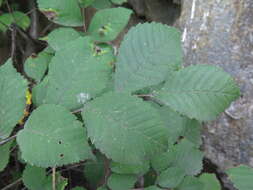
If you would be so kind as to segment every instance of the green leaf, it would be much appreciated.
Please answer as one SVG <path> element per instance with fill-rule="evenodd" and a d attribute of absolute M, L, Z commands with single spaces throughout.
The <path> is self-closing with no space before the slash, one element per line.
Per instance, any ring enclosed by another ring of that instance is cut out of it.
<path fill-rule="evenodd" d="M 251 190 L 253 189 L 253 185 L 252 181 L 253 177 L 253 168 L 244 165 L 240 165 L 240 166 L 233 168 L 228 169 L 226 172 L 228 174 L 229 178 L 234 184 L 235 187 L 239 189 L 237 190 Z"/>
<path fill-rule="evenodd" d="M 103 9 L 110 8 L 112 5 L 110 1 L 111 0 L 94 0 L 93 4 L 92 2 L 92 7 L 96 8 L 97 9 Z"/>
<path fill-rule="evenodd" d="M 201 133 L 201 127 L 202 127 L 198 121 L 194 119 L 188 119 L 187 117 L 186 121 L 188 122 L 186 122 L 184 130 L 182 136 L 183 136 L 188 140 L 194 144 L 195 144 L 197 148 L 198 147 L 202 144 Z"/>
<path fill-rule="evenodd" d="M 215 175 L 216 174 L 202 174 L 199 178 L 199 180 L 203 183 L 204 187 L 203 190 L 221 190 L 221 186 L 218 180 Z"/>
<path fill-rule="evenodd" d="M 128 1 L 126 0 L 111 0 L 112 3 L 120 5 Z"/>
<path fill-rule="evenodd" d="M 99 95 L 106 88 L 111 76 L 112 70 L 112 66 L 107 62 L 103 62 L 103 60 L 107 61 L 106 59 L 100 58 L 98 59 L 99 56 L 108 56 L 105 54 L 101 55 L 97 55 L 94 51 L 94 45 L 89 37 L 82 37 L 68 43 L 68 47 L 57 51 L 49 66 L 48 80 L 49 79 L 46 95 L 44 100 L 39 100 L 45 103 L 54 104 L 58 104 L 62 105 L 71 110 L 80 109 L 86 101 Z"/>
<path fill-rule="evenodd" d="M 22 154 L 23 159 L 30 164 L 42 167 L 52 167 L 64 165 L 74 163 L 83 160 L 87 159 L 92 158 L 91 152 L 88 144 L 86 134 L 86 130 L 82 127 L 82 123 L 76 120 L 76 117 L 67 110 L 61 106 L 57 105 L 51 105 L 47 104 L 41 106 L 34 111 L 33 111 L 31 115 L 27 121 L 23 130 L 18 133 L 17 141 L 20 147 Z"/>
<path fill-rule="evenodd" d="M 93 40 L 101 42 L 106 42 L 114 40 L 127 24 L 132 13 L 132 11 L 128 9 L 119 7 L 120 8 L 111 8 L 100 10 L 95 14 L 91 21 L 90 25 L 88 29 L 88 33 L 90 33 Z"/>
<path fill-rule="evenodd" d="M 15 23 L 23 29 L 25 29 L 24 30 L 28 28 L 30 24 L 30 19 L 27 15 L 23 13 L 18 11 L 15 11 L 11 13 L 7 13 L 0 15 L 0 31 L 7 32 L 5 31 L 9 28 L 6 28 L 6 26 L 10 26 L 13 23 Z M 2 24 L 3 22 L 4 24 L 4 25 Z"/>
<path fill-rule="evenodd" d="M 105 187 L 100 187 L 96 190 L 109 190 Z"/>
<path fill-rule="evenodd" d="M 91 5 L 94 1 L 95 0 L 78 0 L 78 1 L 80 5 L 81 6 L 85 8 Z"/>
<path fill-rule="evenodd" d="M 40 82 L 43 77 L 44 76 L 50 62 L 53 56 L 53 55 L 43 51 L 44 52 L 39 53 L 36 57 L 32 56 L 29 57 L 26 61 L 24 67 L 24 69 L 27 75 L 32 78 L 35 79 L 36 82 Z"/>
<path fill-rule="evenodd" d="M 52 31 L 52 32 L 48 34 L 47 39 L 49 45 L 56 51 L 57 51 L 68 46 L 66 42 L 70 42 L 80 37 L 80 35 L 77 31 L 72 28 L 65 28 L 61 27 L 61 28 L 56 29 Z"/>
<path fill-rule="evenodd" d="M 93 54 L 94 54 L 97 61 L 97 62 L 106 63 L 110 65 L 114 65 L 112 64 L 114 63 L 116 58 L 114 54 L 114 50 L 112 46 L 105 44 L 97 44 L 99 45 L 94 45 L 94 49 Z"/>
<path fill-rule="evenodd" d="M 153 185 L 156 184 L 157 184 L 157 175 L 156 171 L 155 171 L 152 169 L 150 169 L 144 176 L 143 174 L 143 179 L 144 185 L 143 183 L 144 187 L 148 187 Z"/>
<path fill-rule="evenodd" d="M 159 107 L 161 106 L 157 107 L 157 108 L 167 128 L 168 128 L 169 144 L 174 144 L 183 133 L 183 131 L 189 119 L 185 117 L 182 116 L 176 112 L 175 112 L 168 107 L 167 106 Z"/>
<path fill-rule="evenodd" d="M 0 67 L 0 122 L 0 140 L 3 139 L 7 138 L 11 133 L 13 129 L 18 122 L 23 116 L 23 113 L 25 109 L 26 105 L 26 96 L 25 98 L 27 87 L 28 89 L 27 82 L 12 66 L 11 60 L 8 60 L 5 64 Z"/>
<path fill-rule="evenodd" d="M 52 47 L 48 46 L 43 50 L 43 52 L 54 55 L 55 53 L 55 51 Z"/>
<path fill-rule="evenodd" d="M 165 152 L 163 153 L 162 153 L 158 155 L 158 154 L 153 157 L 151 161 L 152 168 L 156 171 L 159 172 L 161 172 L 167 169 L 171 164 L 172 158 L 173 160 L 171 152 Z"/>
<path fill-rule="evenodd" d="M 92 55 L 94 58 L 93 62 L 97 62 L 97 64 L 102 64 L 109 65 L 107 66 L 105 66 L 107 71 L 109 69 L 111 70 L 112 68 L 112 64 L 115 60 L 115 57 L 113 53 L 113 48 L 110 46 L 106 44 L 100 44 L 98 45 L 94 45 L 94 46 L 90 52 L 88 51 L 87 50 L 87 55 L 92 54 Z M 46 102 L 45 98 L 46 98 L 48 86 L 49 86 L 49 78 L 50 77 L 46 76 L 41 83 L 38 84 L 32 89 L 33 93 L 32 100 L 33 98 L 33 104 L 36 106 L 38 106 Z M 108 77 L 104 83 L 105 85 L 105 89 L 101 90 L 101 94 L 102 93 L 108 89 L 108 86 L 111 82 L 112 84 L 111 74 L 109 70 Z M 93 74 L 96 75 L 96 74 L 95 70 Z M 103 83 L 102 79 L 101 78 L 101 83 Z M 68 64 L 67 61 L 66 64 Z M 80 50 L 81 52 L 81 47 Z M 59 67 L 60 69 L 60 64 Z"/>
<path fill-rule="evenodd" d="M 178 69 L 181 65 L 182 61 L 181 38 L 180 32 L 176 29 L 159 23 L 146 23 L 144 24 L 138 24 L 136 27 L 132 27 L 126 35 L 123 41 L 119 50 L 118 60 L 116 66 L 115 82 L 115 86 L 116 90 L 121 91 L 129 91 L 133 92 L 140 89 L 161 83 L 163 81 L 166 79 L 169 72 Z"/>
<path fill-rule="evenodd" d="M 204 189 L 204 185 L 203 184 L 198 178 L 190 176 L 186 176 L 188 177 L 185 177 L 183 181 L 176 190 L 202 190 Z M 210 189 L 208 190 L 212 190 L 214 189 Z"/>
<path fill-rule="evenodd" d="M 83 23 L 83 19 L 79 5 L 77 0 L 37 0 L 38 6 L 40 10 L 41 11 L 42 11 L 49 20 L 51 20 L 56 23 L 59 24 L 67 26 L 81 26 L 85 23 Z"/>
<path fill-rule="evenodd" d="M 200 133 L 201 127 L 198 121 L 192 119 L 186 118 L 188 117 L 183 116 L 169 108 L 170 107 L 165 106 L 159 107 L 161 106 L 156 106 L 156 107 L 160 114 L 167 128 L 168 128 L 169 144 L 173 144 L 177 141 L 180 136 L 183 136 L 190 141 L 198 146 L 200 146 L 201 142 L 201 135 Z"/>
<path fill-rule="evenodd" d="M 135 164 L 129 165 L 131 164 L 124 164 L 115 162 L 111 162 L 111 167 L 110 165 L 111 171 L 113 171 L 114 173 L 123 174 L 142 174 L 142 175 L 146 173 L 146 171 L 147 173 L 150 167 L 149 162 L 146 161 L 142 163 L 137 165 Z"/>
<path fill-rule="evenodd" d="M 124 164 L 140 164 L 147 160 L 152 156 L 167 149 L 167 138 L 166 129 L 157 111 L 149 104 L 136 97 L 127 94 L 115 93 L 108 93 L 85 105 L 84 110 L 82 114 L 88 130 L 88 134 L 95 146 L 108 157 L 114 161 Z M 131 140 L 128 138 L 131 137 Z"/>
<path fill-rule="evenodd" d="M 33 166 L 27 165 L 23 173 L 23 177 L 22 178 L 24 185 L 28 188 L 32 190 L 43 190 L 41 189 L 47 190 L 51 190 L 52 185 L 52 181 L 51 177 L 46 175 L 46 172 L 44 168 L 41 168 Z"/>
<path fill-rule="evenodd" d="M 135 182 L 137 181 L 137 177 L 134 175 L 123 175 L 117 174 L 113 174 L 109 177 L 108 182 L 108 186 L 109 186 L 111 190 L 128 190 L 134 187 Z"/>
<path fill-rule="evenodd" d="M 103 182 L 106 173 L 105 168 L 106 167 L 104 163 L 105 162 L 103 157 L 100 155 L 101 156 L 97 156 L 97 160 L 93 161 L 89 161 L 85 164 L 84 173 L 85 178 L 88 180 L 89 185 L 95 189 L 100 185 L 101 185 L 101 182 Z"/>
<path fill-rule="evenodd" d="M 240 94 L 239 89 L 231 76 L 218 67 L 210 65 L 196 65 L 187 67 L 171 75 L 167 81 L 164 87 L 161 91 L 157 93 L 156 98 L 160 101 L 169 106 L 173 109 L 191 118 L 194 118 L 202 121 L 206 121 L 214 119 L 229 106 L 231 102 L 235 100 Z"/>
<path fill-rule="evenodd" d="M 9 150 L 11 146 L 13 141 L 11 141 L 5 144 L 0 146 L 0 153 L 1 157 L 0 162 L 0 172 L 2 172 L 5 168 L 9 162 L 10 152 L 10 150 Z"/>
<path fill-rule="evenodd" d="M 70 189 L 72 190 L 87 190 L 85 188 L 81 187 L 76 187 L 74 188 Z"/>
<path fill-rule="evenodd" d="M 149 187 L 144 188 L 144 190 L 162 190 L 156 186 L 151 186 Z"/>
<path fill-rule="evenodd" d="M 202 152 L 193 144 L 189 141 L 185 139 L 183 139 L 180 143 L 171 147 L 171 152 L 170 152 L 172 156 L 171 165 L 174 166 L 179 167 L 185 171 L 185 174 L 190 175 L 197 175 L 202 169 L 203 152 Z"/>
<path fill-rule="evenodd" d="M 42 82 L 41 82 L 34 87 L 33 86 L 32 93 L 32 100 L 33 104 L 37 107 L 45 103 L 45 99 L 49 83 L 49 78 L 50 77 L 46 76 L 45 77 Z"/>
<path fill-rule="evenodd" d="M 189 141 L 185 139 L 182 139 L 180 143 L 173 146 L 169 147 L 169 151 L 161 154 L 156 155 L 152 160 L 152 167 L 157 171 L 162 171 L 169 167 L 173 166 L 175 167 L 179 167 L 184 170 L 185 174 L 188 175 L 195 175 L 199 173 L 201 171 L 202 167 L 203 154 L 194 144 Z"/>
<path fill-rule="evenodd" d="M 23 173 L 23 177 L 22 178 L 24 185 L 28 188 L 32 190 L 51 190 L 52 188 L 52 176 L 47 176 L 46 171 L 44 168 L 41 168 L 33 166 L 27 165 Z M 62 177 L 57 173 L 56 178 L 56 189 L 59 190 L 63 190 L 66 185 L 67 185 L 67 181 L 66 179 Z"/>
<path fill-rule="evenodd" d="M 158 178 L 158 183 L 161 187 L 168 188 L 174 188 L 178 186 L 184 178 L 185 174 L 184 170 L 178 167 L 171 167 L 162 172 Z"/>

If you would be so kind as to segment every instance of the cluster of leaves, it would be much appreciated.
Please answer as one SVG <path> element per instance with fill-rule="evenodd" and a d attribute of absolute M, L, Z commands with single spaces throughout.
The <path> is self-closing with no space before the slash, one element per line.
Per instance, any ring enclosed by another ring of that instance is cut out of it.
<path fill-rule="evenodd" d="M 127 190 L 139 185 L 140 179 L 144 180 L 144 189 L 149 190 L 169 189 L 182 190 L 221 190 L 220 185 L 214 174 L 205 173 L 201 175 L 203 154 L 199 149 L 201 142 L 201 122 L 213 120 L 231 104 L 239 95 L 239 90 L 231 76 L 218 67 L 209 65 L 195 65 L 187 67 L 182 66 L 181 34 L 177 29 L 157 23 L 143 23 L 131 28 L 124 38 L 116 56 L 110 42 L 115 39 L 128 23 L 132 11 L 122 7 L 110 8 L 112 4 L 119 5 L 125 2 L 124 0 L 81 0 L 77 1 L 61 0 L 38 0 L 39 9 L 54 22 L 63 25 L 42 39 L 48 41 L 48 47 L 36 56 L 30 57 L 25 62 L 25 73 L 37 83 L 32 90 L 32 97 L 33 105 L 36 109 L 30 115 L 22 130 L 18 131 L 17 140 L 21 154 L 20 161 L 27 164 L 23 174 L 23 181 L 26 187 L 33 190 L 51 189 L 52 184 L 51 170 L 45 170 L 86 160 L 84 174 L 91 186 L 100 190 L 110 189 L 115 190 Z M 13 67 L 10 59 L 0 69 L 0 140 L 4 140 L 10 136 L 15 126 L 23 116 L 26 104 L 26 94 L 28 87 L 28 83 Z M 240 190 L 248 190 L 253 188 L 250 179 L 253 175 L 252 169 L 244 166 L 228 170 L 228 174 Z M 86 32 L 80 32 L 70 27 L 83 26 L 84 20 L 79 7 L 93 6 L 98 9 L 91 22 Z M 8 162 L 10 148 L 17 142 L 12 141 L 0 146 L 0 172 L 4 169 Z M 56 189 L 64 189 L 68 182 L 57 171 L 54 177 L 57 184 Z M 0 29 L 6 31 L 2 28 L 14 22 L 15 12 L 14 17 L 6 14 L 0 16 L 0 20 L 5 23 Z M 29 24 L 29 18 L 23 17 L 26 22 L 21 22 L 20 26 L 26 28 Z M 110 177 L 106 176 L 106 163 L 109 159 Z M 74 190 L 82 189 L 78 187 Z"/>

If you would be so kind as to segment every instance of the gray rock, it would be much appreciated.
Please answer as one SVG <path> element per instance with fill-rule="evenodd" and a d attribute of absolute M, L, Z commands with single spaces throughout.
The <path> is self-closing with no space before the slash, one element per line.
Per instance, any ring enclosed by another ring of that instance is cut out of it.
<path fill-rule="evenodd" d="M 180 5 L 181 5 L 181 0 L 173 0 L 173 3 Z"/>
<path fill-rule="evenodd" d="M 187 65 L 192 64 L 207 64 L 218 65 L 235 77 L 236 81 L 240 87 L 242 93 L 242 97 L 231 105 L 222 116 L 215 121 L 205 125 L 203 132 L 204 147 L 206 155 L 209 159 L 223 170 L 239 164 L 246 164 L 253 167 L 253 26 L 253 0 L 210 0 L 206 1 L 200 0 L 184 0 L 182 3 L 182 11 L 179 24 L 183 32 L 183 45 L 185 53 L 185 62 Z"/>

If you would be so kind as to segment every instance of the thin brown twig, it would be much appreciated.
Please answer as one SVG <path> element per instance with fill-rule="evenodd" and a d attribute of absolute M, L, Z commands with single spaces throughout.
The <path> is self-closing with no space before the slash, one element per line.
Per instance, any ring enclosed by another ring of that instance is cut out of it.
<path fill-rule="evenodd" d="M 13 63 L 16 63 L 16 42 L 17 32 L 16 27 L 10 27 L 13 29 L 11 33 L 11 56 Z"/>
<path fill-rule="evenodd" d="M 14 135 L 1 141 L 0 142 L 0 146 L 6 144 L 7 143 L 13 139 L 14 139 L 18 136 L 16 135 Z"/>
<path fill-rule="evenodd" d="M 141 97 L 153 97 L 153 95 L 151 94 L 139 94 L 136 96 Z"/>
<path fill-rule="evenodd" d="M 16 40 L 17 32 L 16 28 L 14 23 L 13 25 L 13 22 L 10 27 L 7 27 L 11 29 L 11 58 L 13 62 L 14 66 L 17 62 L 16 57 Z M 17 23 L 16 19 L 13 15 L 13 11 L 9 4 L 8 0 L 6 0 L 6 2 L 7 8 L 12 17 L 12 18 L 14 22 L 15 23 Z"/>
<path fill-rule="evenodd" d="M 6 24 L 0 20 L 0 24 L 1 24 L 11 31 L 12 31 L 12 28 L 11 28 Z"/>
<path fill-rule="evenodd" d="M 42 30 L 38 36 L 45 36 L 47 32 L 50 28 L 51 27 L 55 24 L 52 22 L 50 23 Z"/>
<path fill-rule="evenodd" d="M 9 4 L 8 0 L 6 0 L 7 10 L 8 8 L 9 13 L 12 13 L 13 12 Z"/>
<path fill-rule="evenodd" d="M 22 16 L 21 18 L 18 18 L 18 21 L 13 15 L 13 11 L 10 5 L 9 4 L 8 0 L 6 0 L 6 2 L 7 8 L 13 19 L 16 24 L 19 20 L 20 22 L 22 18 L 23 20 Z M 33 8 L 27 12 L 23 14 L 27 15 L 33 12 L 34 10 L 35 12 L 37 8 L 35 8 L 37 7 Z"/>
<path fill-rule="evenodd" d="M 30 15 L 31 19 L 31 23 L 29 32 L 30 36 L 34 39 L 37 39 L 38 37 L 38 24 L 39 20 L 38 13 L 36 9 L 36 5 L 35 0 L 30 0 L 29 2 L 29 6 L 31 13 Z"/>
<path fill-rule="evenodd" d="M 78 108 L 80 109 L 73 110 L 71 113 L 73 114 L 82 112 L 83 108 Z"/>
<path fill-rule="evenodd" d="M 80 7 L 83 19 L 83 28 L 84 32 L 87 32 L 86 23 L 86 19 L 85 21 L 86 18 L 86 14 L 85 16 L 86 10 L 85 12 L 85 7 Z"/>
<path fill-rule="evenodd" d="M 8 185 L 3 188 L 2 190 L 4 190 L 13 189 L 11 188 L 21 183 L 22 182 L 22 178 L 19 178 L 19 179 Z"/>
<path fill-rule="evenodd" d="M 39 10 L 35 7 L 31 9 L 25 13 L 23 14 L 28 15 L 32 13 L 34 13 L 32 12 Z"/>
<path fill-rule="evenodd" d="M 52 190 L 56 190 L 56 169 L 54 166 L 52 169 Z"/>
<path fill-rule="evenodd" d="M 58 172 L 63 172 L 68 170 L 71 169 L 78 167 L 86 163 L 84 162 L 79 163 L 75 164 L 63 169 L 58 170 Z M 47 175 L 51 173 L 52 171 L 52 169 L 50 169 L 47 173 Z"/>
<path fill-rule="evenodd" d="M 13 11 L 9 4 L 8 0 L 6 0 L 6 2 L 7 8 L 9 12 L 11 15 L 11 16 L 15 23 L 17 23 L 16 19 L 13 15 Z"/>

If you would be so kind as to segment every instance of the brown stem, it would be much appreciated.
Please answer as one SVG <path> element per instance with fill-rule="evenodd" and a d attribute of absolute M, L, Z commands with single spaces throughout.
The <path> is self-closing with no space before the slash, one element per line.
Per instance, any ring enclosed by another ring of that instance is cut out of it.
<path fill-rule="evenodd" d="M 21 183 L 22 182 L 22 178 L 19 178 L 19 179 L 8 185 L 3 188 L 2 189 L 2 190 L 6 190 L 11 189 L 15 186 Z"/>
<path fill-rule="evenodd" d="M 17 135 L 13 135 L 15 136 L 12 136 L 3 140 L 4 141 L 0 141 L 0 146 L 5 144 L 12 140 L 13 139 L 15 139 Z"/>
<path fill-rule="evenodd" d="M 30 36 L 34 39 L 37 39 L 38 37 L 38 25 L 39 21 L 38 14 L 36 7 L 36 4 L 34 0 L 29 0 L 29 8 L 31 12 L 30 17 L 31 15 L 31 23 L 29 32 Z"/>
<path fill-rule="evenodd" d="M 56 169 L 54 166 L 52 169 L 52 190 L 56 190 Z"/>
<path fill-rule="evenodd" d="M 153 97 L 153 95 L 149 94 L 139 94 L 136 96 L 141 97 Z"/>
<path fill-rule="evenodd" d="M 11 57 L 14 64 L 15 65 L 17 61 L 16 58 L 16 43 L 17 31 L 15 26 L 13 25 L 10 27 L 12 28 L 11 35 Z"/>

